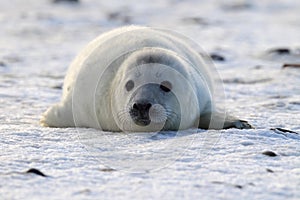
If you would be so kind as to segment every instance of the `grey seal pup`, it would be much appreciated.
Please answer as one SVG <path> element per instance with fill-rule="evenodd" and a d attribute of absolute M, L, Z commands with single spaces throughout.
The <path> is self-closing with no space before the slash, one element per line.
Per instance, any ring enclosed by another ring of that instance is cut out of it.
<path fill-rule="evenodd" d="M 218 109 L 215 86 L 217 82 L 216 77 L 216 72 L 207 65 L 205 57 L 195 50 L 190 41 L 183 36 L 174 32 L 160 29 L 137 26 L 127 26 L 104 33 L 94 40 L 78 55 L 69 68 L 64 81 L 63 94 L 61 101 L 48 109 L 44 114 L 41 120 L 42 125 L 52 127 L 87 127 L 100 129 L 105 131 L 120 132 L 151 132 L 165 130 L 181 130 L 193 128 L 212 129 L 237 128 L 241 129 L 253 127 L 245 121 L 235 118 Z"/>

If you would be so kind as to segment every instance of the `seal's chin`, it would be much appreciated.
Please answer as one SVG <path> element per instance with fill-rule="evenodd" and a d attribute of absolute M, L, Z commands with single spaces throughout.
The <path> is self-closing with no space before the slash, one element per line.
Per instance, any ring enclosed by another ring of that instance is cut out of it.
<path fill-rule="evenodd" d="M 172 119 L 168 119 L 164 121 L 155 120 L 149 119 L 133 119 L 133 118 L 128 116 L 127 120 L 122 121 L 122 123 L 120 123 L 120 120 L 118 125 L 122 131 L 127 132 L 154 132 L 172 130 L 176 131 L 178 130 L 178 126 L 174 127 L 174 123 L 172 123 Z"/>

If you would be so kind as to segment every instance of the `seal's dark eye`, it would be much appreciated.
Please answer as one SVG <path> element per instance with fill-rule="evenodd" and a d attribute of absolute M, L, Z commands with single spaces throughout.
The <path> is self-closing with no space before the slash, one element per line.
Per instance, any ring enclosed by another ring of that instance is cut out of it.
<path fill-rule="evenodd" d="M 125 87 L 127 91 L 129 91 L 133 89 L 134 87 L 134 82 L 131 80 L 130 80 L 126 83 Z"/>
<path fill-rule="evenodd" d="M 160 89 L 164 91 L 165 92 L 170 92 L 172 89 L 172 84 L 168 81 L 163 81 L 162 83 L 161 81 L 160 88 Z"/>

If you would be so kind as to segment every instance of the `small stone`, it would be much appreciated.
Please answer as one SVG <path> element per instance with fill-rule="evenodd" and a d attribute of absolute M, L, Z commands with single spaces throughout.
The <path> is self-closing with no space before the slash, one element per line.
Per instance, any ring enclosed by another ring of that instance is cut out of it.
<path fill-rule="evenodd" d="M 5 62 L 4 61 L 0 61 L 0 67 L 6 67 L 7 66 Z"/>
<path fill-rule="evenodd" d="M 32 173 L 40 176 L 47 177 L 47 175 L 46 175 L 39 170 L 34 168 L 32 168 L 27 171 L 25 172 L 28 173 Z"/>
<path fill-rule="evenodd" d="M 62 90 L 63 86 L 64 85 L 60 84 L 58 85 L 52 86 L 53 89 Z"/>
<path fill-rule="evenodd" d="M 294 63 L 285 63 L 287 64 L 283 64 L 282 68 L 300 68 L 300 64 L 298 63 L 292 64 Z"/>
<path fill-rule="evenodd" d="M 198 17 L 186 17 L 188 18 L 184 18 L 181 20 L 185 23 L 195 24 L 202 25 L 208 25 L 208 23 L 204 18 Z"/>
<path fill-rule="evenodd" d="M 239 189 L 243 189 L 243 186 L 239 185 L 234 185 L 235 187 Z"/>
<path fill-rule="evenodd" d="M 210 55 L 211 59 L 215 61 L 225 61 L 225 58 L 222 56 L 218 54 L 214 53 L 213 53 L 211 54 Z"/>
<path fill-rule="evenodd" d="M 267 168 L 266 171 L 272 173 L 274 173 L 274 171 L 270 169 Z"/>
<path fill-rule="evenodd" d="M 53 0 L 53 3 L 57 3 L 66 2 L 75 3 L 79 3 L 79 0 Z"/>
<path fill-rule="evenodd" d="M 223 9 L 225 10 L 232 11 L 240 11 L 250 9 L 254 6 L 253 5 L 247 2 L 235 2 L 237 3 L 227 4 L 223 5 Z"/>
<path fill-rule="evenodd" d="M 282 55 L 286 55 L 291 53 L 290 49 L 286 48 L 275 48 L 277 49 L 272 49 L 267 52 L 272 53 L 276 53 Z"/>
<path fill-rule="evenodd" d="M 261 65 L 257 65 L 253 68 L 258 70 L 263 68 L 263 66 Z"/>
<path fill-rule="evenodd" d="M 119 12 L 112 12 L 108 14 L 108 19 L 110 20 L 114 20 L 118 19 L 121 15 L 121 13 Z"/>
<path fill-rule="evenodd" d="M 275 132 L 279 131 L 285 133 L 300 134 L 298 133 L 297 132 L 286 129 L 280 128 L 271 128 L 270 130 L 274 131 Z"/>
<path fill-rule="evenodd" d="M 130 23 L 132 20 L 130 16 L 126 14 L 128 12 L 121 12 L 115 11 L 117 12 L 112 12 L 107 14 L 108 20 L 115 21 L 119 21 L 126 24 Z"/>
<path fill-rule="evenodd" d="M 105 172 L 112 172 L 117 170 L 110 168 L 103 168 L 101 169 L 100 170 L 100 171 Z"/>
<path fill-rule="evenodd" d="M 277 154 L 271 151 L 265 151 L 261 153 L 264 155 L 266 155 L 272 157 L 276 157 L 277 155 Z"/>

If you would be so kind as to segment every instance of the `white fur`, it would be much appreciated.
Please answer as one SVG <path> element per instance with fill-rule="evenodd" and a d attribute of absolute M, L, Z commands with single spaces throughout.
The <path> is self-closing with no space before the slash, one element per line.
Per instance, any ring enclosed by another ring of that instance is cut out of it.
<path fill-rule="evenodd" d="M 126 64 L 133 53 L 142 54 L 150 50 L 156 52 L 162 51 L 176 57 L 183 62 L 184 69 L 180 69 L 175 62 L 172 64 L 174 69 L 185 71 L 182 79 L 174 80 L 179 85 L 176 88 L 177 92 L 180 97 L 183 104 L 182 111 L 185 117 L 182 120 L 181 129 L 191 128 L 196 124 L 199 117 L 202 112 L 210 112 L 214 107 L 212 98 L 213 96 L 213 82 L 210 69 L 207 68 L 198 52 L 191 48 L 189 42 L 181 36 L 171 32 L 162 30 L 136 26 L 130 26 L 117 29 L 103 34 L 88 44 L 86 48 L 78 55 L 69 68 L 64 81 L 63 96 L 61 102 L 55 105 L 46 111 L 41 121 L 44 126 L 57 127 L 70 127 L 74 126 L 98 128 L 111 131 L 123 131 L 115 121 L 114 111 L 115 107 L 119 107 L 126 106 L 127 98 L 124 92 L 124 82 L 127 76 L 134 75 Z M 189 86 L 193 91 L 188 92 L 186 85 L 179 81 L 184 79 L 188 80 Z M 141 81 L 154 81 L 151 77 L 155 76 L 147 74 Z M 197 106 L 193 98 L 194 93 L 201 104 Z M 162 75 L 169 79 L 174 79 L 168 72 Z M 131 131 L 137 131 L 133 127 Z M 142 130 L 150 131 L 149 128 Z M 113 92 L 111 91 L 119 91 L 119 93 Z"/>

